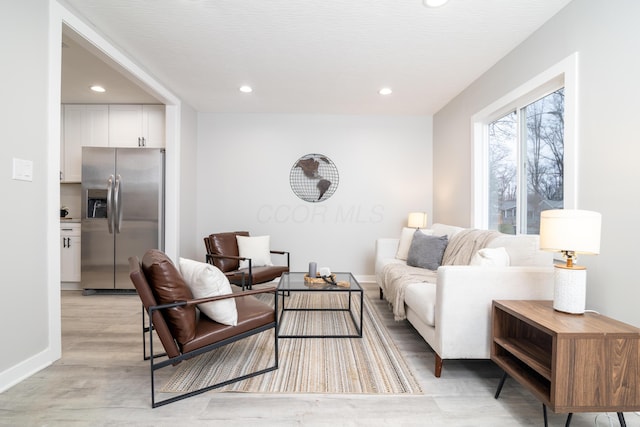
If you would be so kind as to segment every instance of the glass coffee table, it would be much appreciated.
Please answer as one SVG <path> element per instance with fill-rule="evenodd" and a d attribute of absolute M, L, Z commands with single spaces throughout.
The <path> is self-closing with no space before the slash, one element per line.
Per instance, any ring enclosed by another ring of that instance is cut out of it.
<path fill-rule="evenodd" d="M 346 282 L 347 286 L 340 286 L 327 283 L 307 283 L 304 278 L 306 273 L 290 272 L 282 274 L 277 287 L 277 292 L 281 299 L 277 333 L 279 338 L 362 338 L 363 318 L 363 289 L 351 273 L 333 273 L 336 282 Z"/>

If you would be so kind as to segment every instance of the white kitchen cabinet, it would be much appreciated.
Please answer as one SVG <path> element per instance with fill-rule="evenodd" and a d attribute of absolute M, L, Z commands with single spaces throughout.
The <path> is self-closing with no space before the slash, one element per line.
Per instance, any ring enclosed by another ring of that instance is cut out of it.
<path fill-rule="evenodd" d="M 144 146 L 149 147 L 159 147 L 161 148 L 165 146 L 165 105 L 143 105 L 143 114 L 142 118 L 143 122 L 143 136 L 145 139 Z"/>
<path fill-rule="evenodd" d="M 164 147 L 165 143 L 165 122 L 164 105 L 144 105 L 122 104 L 109 105 L 109 146 L 116 147 Z"/>
<path fill-rule="evenodd" d="M 64 183 L 80 183 L 82 168 L 82 146 L 113 147 L 165 147 L 165 105 L 115 104 L 110 105 L 102 104 L 64 104 L 62 109 L 61 144 L 61 164 L 60 181 Z"/>
<path fill-rule="evenodd" d="M 67 223 L 61 222 L 61 282 L 81 282 L 81 223 Z"/>
<path fill-rule="evenodd" d="M 77 183 L 81 182 L 82 156 L 82 146 L 108 146 L 109 118 L 109 112 L 108 105 L 93 104 L 89 105 L 77 104 L 64 104 L 63 109 L 63 119 L 61 153 L 61 171 L 60 178 L 61 182 L 67 182 Z"/>

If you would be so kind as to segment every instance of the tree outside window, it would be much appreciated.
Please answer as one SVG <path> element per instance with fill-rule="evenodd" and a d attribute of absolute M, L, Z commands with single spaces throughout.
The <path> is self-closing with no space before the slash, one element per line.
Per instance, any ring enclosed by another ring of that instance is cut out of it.
<path fill-rule="evenodd" d="M 515 110 L 488 124 L 489 192 L 489 228 L 510 234 L 522 233 L 529 234 L 538 234 L 540 212 L 544 210 L 562 208 L 564 191 L 564 89 L 562 88 L 523 107 Z M 526 187 L 526 193 L 521 191 Z"/>

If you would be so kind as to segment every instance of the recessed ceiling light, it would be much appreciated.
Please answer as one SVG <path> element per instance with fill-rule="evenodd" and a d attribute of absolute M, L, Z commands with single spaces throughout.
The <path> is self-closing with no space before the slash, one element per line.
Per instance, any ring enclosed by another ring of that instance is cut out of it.
<path fill-rule="evenodd" d="M 392 93 L 392 89 L 387 87 L 383 88 L 382 88 L 377 92 L 381 95 L 390 95 Z"/>
<path fill-rule="evenodd" d="M 92 91 L 102 93 L 106 91 L 104 87 L 98 85 L 94 85 L 89 88 L 92 90 Z"/>
<path fill-rule="evenodd" d="M 448 2 L 448 0 L 424 0 L 424 5 L 428 7 L 438 7 L 442 6 Z"/>
<path fill-rule="evenodd" d="M 247 93 L 251 93 L 253 89 L 249 86 L 248 85 L 244 85 L 239 88 L 240 92 Z"/>

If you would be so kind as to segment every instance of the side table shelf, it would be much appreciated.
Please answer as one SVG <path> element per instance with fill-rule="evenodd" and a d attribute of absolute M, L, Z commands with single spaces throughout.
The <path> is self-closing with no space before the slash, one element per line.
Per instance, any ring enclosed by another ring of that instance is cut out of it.
<path fill-rule="evenodd" d="M 548 352 L 543 348 L 530 341 L 522 339 L 506 338 L 495 338 L 495 343 L 509 353 L 515 356 L 519 360 L 525 363 L 525 365 L 532 369 L 549 381 L 551 380 L 551 361 Z"/>
<path fill-rule="evenodd" d="M 622 412 L 640 411 L 640 366 L 640 329 L 595 313 L 575 315 L 558 312 L 553 309 L 551 301 L 494 301 L 492 308 L 492 334 L 491 359 L 509 375 L 527 389 L 547 407 L 558 413 L 591 412 L 618 412 L 622 421 Z M 500 394 L 501 382 L 496 397 Z"/>
<path fill-rule="evenodd" d="M 545 365 L 545 361 L 542 361 L 526 353 L 511 353 L 516 357 L 511 357 L 508 353 L 494 357 L 494 362 L 497 364 L 506 372 L 517 381 L 522 384 L 527 384 L 530 391 L 543 403 L 547 406 L 550 406 L 551 383 L 551 368 Z M 506 350 L 518 348 L 509 344 L 505 346 L 499 345 Z"/>

